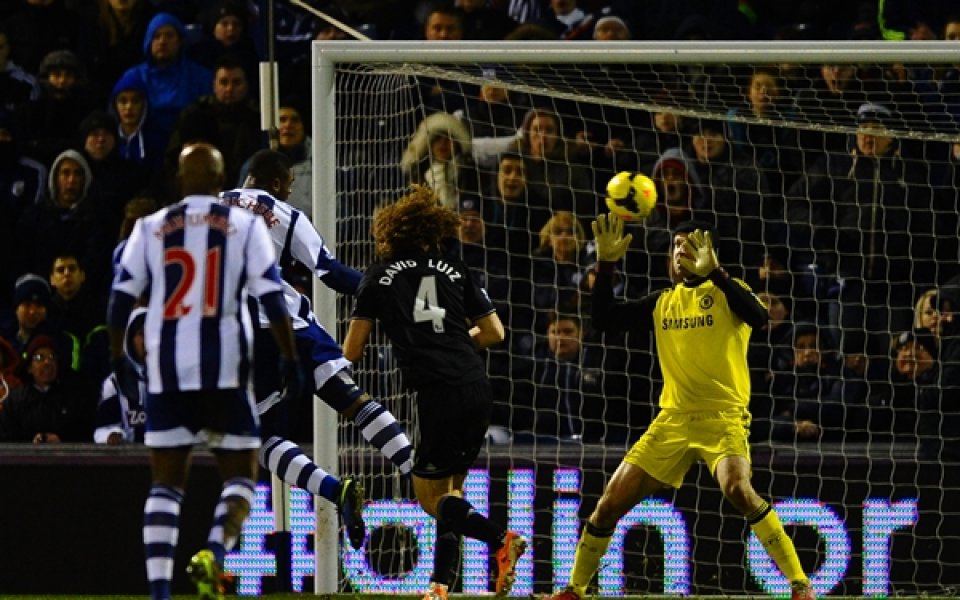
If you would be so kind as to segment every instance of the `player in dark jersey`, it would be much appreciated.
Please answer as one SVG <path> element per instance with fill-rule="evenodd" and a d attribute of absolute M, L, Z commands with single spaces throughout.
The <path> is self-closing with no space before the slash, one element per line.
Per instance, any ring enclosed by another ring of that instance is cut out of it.
<path fill-rule="evenodd" d="M 442 252 L 441 243 L 454 236 L 461 220 L 456 213 L 439 205 L 431 189 L 414 185 L 410 194 L 378 210 L 374 217 L 373 234 L 379 261 L 366 271 L 358 289 L 355 308 L 344 344 L 344 353 L 352 362 L 360 359 L 375 322 L 379 322 L 391 342 L 406 387 L 416 393 L 419 437 L 412 474 L 415 494 L 422 508 L 438 522 L 434 570 L 425 600 L 444 600 L 456 569 L 462 535 L 486 542 L 494 552 L 498 570 L 495 588 L 496 595 L 507 595 L 514 581 L 516 564 L 528 544 L 521 536 L 485 518 L 463 496 L 463 484 L 469 468 L 473 465 L 483 444 L 492 409 L 492 394 L 484 363 L 476 351 L 503 341 L 505 331 L 486 292 L 476 285 L 464 263 Z"/>
<path fill-rule="evenodd" d="M 746 354 L 751 328 L 762 326 L 767 318 L 766 308 L 743 281 L 730 277 L 719 264 L 709 224 L 687 221 L 674 230 L 670 268 L 676 286 L 650 294 L 637 302 L 615 302 L 612 290 L 612 272 L 630 244 L 632 235 L 623 235 L 623 222 L 614 215 L 600 215 L 593 224 L 597 253 L 597 277 L 593 291 L 592 317 L 594 327 L 601 331 L 653 332 L 664 382 L 659 402 L 660 412 L 640 439 L 633 445 L 606 486 L 595 510 L 589 517 L 578 542 L 569 586 L 548 600 L 582 600 L 613 535 L 618 521 L 642 500 L 666 486 L 678 488 L 694 460 L 706 461 L 724 496 L 741 512 L 789 583 L 792 600 L 813 600 L 814 594 L 792 542 L 772 506 L 758 495 L 751 483 L 750 453 L 747 440 L 751 418 L 748 409 L 750 383 Z"/>

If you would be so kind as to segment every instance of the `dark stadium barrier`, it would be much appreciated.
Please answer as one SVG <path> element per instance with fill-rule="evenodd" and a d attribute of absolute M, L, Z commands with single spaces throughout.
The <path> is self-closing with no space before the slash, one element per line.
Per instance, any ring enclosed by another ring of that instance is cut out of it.
<path fill-rule="evenodd" d="M 890 447 L 866 449 L 848 445 L 796 451 L 789 447 L 754 448 L 755 484 L 760 494 L 774 498 L 787 520 L 799 524 L 794 535 L 803 565 L 836 595 L 872 595 L 936 593 L 926 582 L 960 582 L 960 573 L 940 573 L 942 556 L 958 556 L 958 537 L 937 537 L 936 532 L 960 532 L 960 498 L 954 490 L 928 494 L 945 475 L 943 467 L 916 463 L 909 448 Z M 0 445 L 0 594 L 138 594 L 146 591 L 141 534 L 142 509 L 149 483 L 148 456 L 142 448 Z M 769 592 L 776 576 L 747 543 L 747 525 L 721 497 L 705 468 L 697 467 L 679 491 L 658 496 L 631 514 L 636 526 L 619 537 L 625 561 L 601 569 L 601 585 L 616 593 L 734 594 Z M 535 534 L 531 563 L 519 567 L 518 591 L 544 592 L 564 578 L 574 550 L 568 543 L 553 551 L 554 537 L 575 538 L 579 519 L 588 513 L 622 453 L 601 447 L 541 447 L 539 453 L 515 445 L 510 451 L 494 447 L 480 462 L 491 467 L 472 472 L 474 499 L 488 504 L 491 515 L 504 523 L 509 517 Z M 183 510 L 174 586 L 177 593 L 192 592 L 182 570 L 190 555 L 203 545 L 220 482 L 210 454 L 197 453 Z M 429 566 L 418 564 L 418 552 L 382 552 L 377 556 L 350 551 L 343 557 L 348 589 L 355 591 L 414 591 Z M 254 511 L 259 525 L 245 532 L 247 550 L 230 556 L 229 561 L 246 593 L 275 591 L 274 577 L 263 575 L 263 554 L 248 549 L 269 548 L 268 505 Z M 392 490 L 374 488 L 367 521 L 384 523 L 414 515 L 411 502 L 394 503 Z M 462 590 L 471 592 L 485 585 L 486 565 L 477 564 L 484 554 L 471 546 L 464 554 Z M 311 591 L 309 522 L 293 540 L 300 563 L 295 589 Z M 419 547 L 412 529 L 380 527 L 371 536 L 393 535 L 394 547 Z M 309 499 L 293 511 L 309 515 Z M 270 497 L 262 485 L 257 501 Z"/>

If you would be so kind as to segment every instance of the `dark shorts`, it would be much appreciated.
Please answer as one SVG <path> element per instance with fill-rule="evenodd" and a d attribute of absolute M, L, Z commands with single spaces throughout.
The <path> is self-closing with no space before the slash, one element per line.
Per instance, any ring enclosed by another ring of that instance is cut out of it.
<path fill-rule="evenodd" d="M 485 379 L 472 384 L 453 386 L 439 385 L 423 387 L 417 393 L 417 411 L 419 423 L 419 441 L 415 454 L 416 460 L 412 473 L 425 479 L 440 479 L 459 474 L 465 474 L 474 464 L 485 441 L 486 433 L 490 422 L 492 407 L 492 392 L 489 382 Z"/>

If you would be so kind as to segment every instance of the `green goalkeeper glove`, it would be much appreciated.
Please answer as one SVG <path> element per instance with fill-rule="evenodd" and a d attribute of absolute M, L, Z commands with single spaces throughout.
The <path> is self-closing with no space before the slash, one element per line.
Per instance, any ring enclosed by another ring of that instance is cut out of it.
<path fill-rule="evenodd" d="M 719 267 L 719 261 L 714 247 L 711 233 L 697 229 L 689 234 L 684 244 L 686 256 L 679 259 L 680 265 L 690 273 L 699 277 L 706 277 Z"/>
<path fill-rule="evenodd" d="M 599 214 L 596 220 L 592 222 L 592 228 L 596 245 L 597 262 L 615 262 L 624 256 L 632 240 L 632 234 L 623 235 L 623 223 L 616 214 Z"/>

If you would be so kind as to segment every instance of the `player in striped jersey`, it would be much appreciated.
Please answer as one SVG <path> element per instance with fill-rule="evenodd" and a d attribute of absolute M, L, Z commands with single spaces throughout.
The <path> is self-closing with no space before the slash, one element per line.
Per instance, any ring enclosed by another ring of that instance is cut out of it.
<path fill-rule="evenodd" d="M 600 215 L 593 224 L 598 262 L 592 309 L 593 326 L 602 331 L 653 332 L 664 381 L 658 416 L 622 460 L 580 535 L 569 586 L 550 600 L 582 600 L 620 519 L 639 502 L 664 487 L 679 487 L 694 460 L 705 460 L 725 496 L 744 516 L 764 547 L 791 584 L 792 600 L 811 600 L 815 596 L 792 543 L 773 508 L 752 487 L 748 434 L 751 417 L 748 408 L 750 385 L 746 354 L 751 328 L 762 326 L 767 318 L 766 308 L 743 281 L 731 278 L 720 265 L 712 243 L 712 227 L 705 223 L 687 222 L 678 226 L 674 233 L 670 268 L 676 285 L 634 302 L 614 302 L 611 281 L 615 265 L 624 255 L 633 236 L 623 236 L 623 223 L 614 215 Z"/>
<path fill-rule="evenodd" d="M 358 361 L 376 321 L 380 322 L 391 342 L 406 386 L 415 391 L 420 438 L 413 474 L 414 491 L 422 509 L 438 521 L 434 568 L 429 590 L 423 600 L 446 600 L 448 586 L 453 582 L 462 535 L 486 542 L 495 553 L 498 571 L 494 592 L 499 596 L 508 594 L 515 578 L 515 566 L 526 547 L 526 539 L 479 514 L 463 496 L 463 481 L 484 443 L 492 408 L 492 393 L 483 360 L 476 351 L 504 341 L 504 329 L 486 292 L 475 284 L 466 265 L 443 254 L 440 245 L 455 235 L 461 219 L 455 212 L 441 206 L 430 188 L 415 186 L 410 194 L 376 211 L 373 229 L 379 262 L 367 269 L 358 291 L 356 305 L 344 345 L 345 356 Z"/>
<path fill-rule="evenodd" d="M 203 598 L 222 598 L 221 568 L 225 554 L 237 540 L 253 500 L 259 442 L 259 421 L 251 392 L 252 323 L 244 301 L 249 293 L 263 305 L 284 361 L 288 394 L 298 394 L 304 387 L 289 315 L 283 302 L 281 282 L 268 232 L 262 222 L 244 211 L 225 207 L 216 200 L 224 178 L 223 158 L 217 149 L 204 143 L 186 147 L 180 154 L 177 178 L 184 200 L 138 221 L 123 252 L 111 293 L 108 315 L 115 375 L 122 378 L 124 332 L 130 313 L 142 293 L 147 295 L 147 316 L 144 324 L 148 389 L 145 443 L 151 449 L 152 483 L 144 510 L 144 537 L 147 575 L 153 600 L 169 600 L 180 513 L 193 446 L 205 441 L 216 457 L 224 482 L 205 549 L 194 555 L 188 570 Z"/>
<path fill-rule="evenodd" d="M 379 449 L 404 474 L 409 474 L 413 464 L 411 444 L 393 414 L 356 385 L 352 377 L 350 361 L 345 358 L 339 345 L 317 321 L 308 299 L 288 283 L 284 282 L 284 297 L 293 319 L 293 325 L 305 371 L 312 374 L 310 390 L 339 413 L 352 420 L 365 439 Z M 262 218 L 267 225 L 280 261 L 285 264 L 292 259 L 309 267 L 324 284 L 337 292 L 354 295 L 362 274 L 337 261 L 314 226 L 303 213 L 286 202 L 293 182 L 293 173 L 288 157 L 276 151 L 262 150 L 251 156 L 244 188 L 223 192 L 220 200 L 227 205 L 240 207 Z M 258 407 L 264 419 L 264 443 L 260 455 L 261 464 L 286 482 L 336 502 L 341 502 L 345 494 L 354 495 L 354 502 L 340 508 L 351 542 L 357 549 L 363 544 L 365 533 L 356 497 L 363 494 L 352 489 L 360 486 L 352 480 L 345 480 L 350 489 L 345 490 L 329 484 L 331 476 L 308 458 L 296 444 L 284 438 L 285 413 L 295 413 L 291 406 L 277 406 L 279 381 L 271 377 L 271 369 L 258 369 L 255 381 Z M 257 354 L 273 351 L 269 335 L 257 335 Z M 261 325 L 265 325 L 265 314 L 260 310 Z M 257 367 L 270 367 L 265 362 Z"/>

